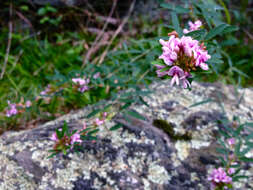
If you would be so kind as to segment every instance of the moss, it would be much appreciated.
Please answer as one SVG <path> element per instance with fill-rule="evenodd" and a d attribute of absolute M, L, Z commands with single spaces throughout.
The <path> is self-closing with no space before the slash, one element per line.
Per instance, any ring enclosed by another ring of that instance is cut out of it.
<path fill-rule="evenodd" d="M 173 124 L 169 123 L 168 122 L 164 120 L 157 119 L 153 121 L 153 125 L 157 127 L 158 128 L 162 129 L 173 141 L 182 140 L 186 141 L 190 141 L 192 138 L 191 133 L 190 135 L 187 131 L 186 133 L 181 135 L 182 134 L 176 134 L 173 127 L 174 127 Z"/>

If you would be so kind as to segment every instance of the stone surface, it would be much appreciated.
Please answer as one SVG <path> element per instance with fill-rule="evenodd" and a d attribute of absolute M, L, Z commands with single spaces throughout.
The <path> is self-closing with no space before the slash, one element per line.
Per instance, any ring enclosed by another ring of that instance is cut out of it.
<path fill-rule="evenodd" d="M 155 92 L 149 97 L 144 97 L 150 107 L 134 104 L 131 108 L 146 117 L 145 121 L 129 117 L 128 121 L 123 119 L 115 107 L 112 111 L 116 116 L 111 120 L 106 122 L 99 130 L 97 143 L 85 142 L 81 145 L 85 148 L 80 154 L 70 153 L 66 156 L 59 155 L 51 159 L 46 159 L 49 154 L 48 150 L 52 149 L 53 143 L 49 139 L 53 131 L 61 126 L 65 120 L 72 130 L 81 128 L 85 120 L 88 124 L 94 121 L 86 119 L 86 115 L 91 111 L 93 107 L 88 107 L 75 113 L 69 114 L 51 122 L 45 124 L 35 129 L 18 132 L 7 132 L 0 137 L 0 190 L 65 190 L 69 189 L 80 190 L 108 190 L 115 189 L 130 190 L 135 189 L 142 190 L 209 190 L 210 186 L 207 180 L 207 176 L 211 169 L 218 165 L 215 138 L 218 128 L 215 120 L 224 118 L 221 107 L 226 111 L 228 117 L 239 116 L 242 122 L 253 120 L 253 89 L 240 89 L 235 94 L 233 88 L 221 85 L 203 84 L 194 83 L 192 91 L 184 90 L 169 86 L 169 81 L 161 83 L 155 83 L 150 87 Z M 162 121 L 167 123 L 175 132 L 174 137 L 153 126 Z M 253 189 L 253 183 L 249 181 L 236 183 L 236 189 L 241 190 Z M 124 126 L 116 131 L 107 130 L 118 122 Z M 252 165 L 247 165 L 242 173 L 248 174 L 253 173 Z M 207 103 L 191 107 L 192 105 L 210 99 L 214 100 Z"/>

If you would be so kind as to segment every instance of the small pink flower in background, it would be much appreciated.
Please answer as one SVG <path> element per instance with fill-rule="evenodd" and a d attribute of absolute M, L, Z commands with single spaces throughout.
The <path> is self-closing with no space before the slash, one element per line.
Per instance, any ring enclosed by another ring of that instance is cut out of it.
<path fill-rule="evenodd" d="M 13 116 L 14 115 L 18 114 L 18 111 L 16 107 L 16 104 L 11 104 L 9 100 L 8 101 L 8 109 L 6 111 L 6 116 L 9 117 Z"/>
<path fill-rule="evenodd" d="M 226 173 L 223 168 L 217 168 L 219 169 L 214 169 L 211 174 L 208 178 L 208 180 L 212 182 L 212 184 L 214 187 L 222 183 L 228 184 L 232 182 L 232 178 L 226 174 Z"/>
<path fill-rule="evenodd" d="M 186 34 L 193 31 L 197 30 L 202 26 L 202 22 L 199 20 L 195 21 L 194 23 L 190 21 L 188 23 L 190 27 L 189 31 L 188 29 L 184 29 L 183 32 L 184 33 Z"/>
<path fill-rule="evenodd" d="M 32 103 L 29 99 L 28 101 L 25 102 L 25 107 L 28 107 L 26 108 L 31 107 Z"/>
<path fill-rule="evenodd" d="M 53 141 L 58 141 L 58 138 L 56 132 L 54 132 L 51 137 L 50 139 Z"/>
<path fill-rule="evenodd" d="M 58 133 L 54 132 L 51 137 L 50 139 L 53 141 L 58 141 L 59 140 L 57 136 L 57 134 Z M 58 131 L 62 131 L 61 127 L 59 130 L 58 128 Z"/>
<path fill-rule="evenodd" d="M 99 78 L 100 76 L 100 72 L 98 72 L 94 74 L 93 77 L 95 79 Z"/>
<path fill-rule="evenodd" d="M 84 121 L 83 128 L 81 129 L 86 129 L 87 127 L 85 122 Z"/>
<path fill-rule="evenodd" d="M 40 92 L 40 95 L 45 96 L 43 95 L 47 95 L 51 88 L 51 86 L 52 85 L 48 84 L 44 91 Z"/>
<path fill-rule="evenodd" d="M 229 168 L 228 170 L 228 174 L 232 175 L 233 174 L 235 173 L 235 168 Z"/>
<path fill-rule="evenodd" d="M 78 90 L 83 93 L 84 92 L 88 90 L 89 89 L 88 84 L 90 81 L 89 79 L 77 78 L 72 78 L 72 82 L 77 85 L 79 86 Z"/>
<path fill-rule="evenodd" d="M 97 117 L 95 121 L 96 125 L 102 125 L 104 122 L 104 120 L 101 120 L 98 118 Z"/>
<path fill-rule="evenodd" d="M 108 112 L 104 112 L 103 115 L 104 118 L 106 118 L 108 114 L 106 113 Z"/>
<path fill-rule="evenodd" d="M 229 138 L 228 140 L 227 138 L 227 143 L 231 146 L 233 146 L 235 143 L 235 138 Z"/>
<path fill-rule="evenodd" d="M 78 133 L 76 133 L 72 135 L 71 138 L 71 142 L 69 143 L 74 144 L 76 142 L 77 142 L 81 143 L 82 141 L 80 138 L 80 134 Z"/>

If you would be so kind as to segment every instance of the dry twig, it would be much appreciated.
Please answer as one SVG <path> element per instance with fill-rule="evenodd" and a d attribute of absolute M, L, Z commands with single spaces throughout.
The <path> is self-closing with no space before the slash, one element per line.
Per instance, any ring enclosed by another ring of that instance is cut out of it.
<path fill-rule="evenodd" d="M 8 42 L 6 52 L 4 61 L 0 77 L 0 79 L 2 79 L 4 75 L 6 68 L 6 67 L 8 60 L 10 50 L 12 38 L 12 27 L 13 29 L 12 20 L 12 4 L 10 4 L 9 13 L 9 25 L 8 23 L 9 27 L 8 40 Z"/>
<path fill-rule="evenodd" d="M 122 22 L 117 29 L 114 34 L 112 38 L 106 48 L 102 55 L 101 55 L 98 65 L 100 65 L 103 61 L 105 57 L 106 56 L 109 49 L 111 45 L 114 40 L 122 30 L 124 26 L 128 20 L 134 8 L 134 7 L 136 0 L 133 0 L 128 12 L 127 16 L 124 18 Z"/>
<path fill-rule="evenodd" d="M 97 45 L 98 40 L 100 40 L 105 31 L 107 27 L 109 22 L 110 22 L 112 15 L 115 9 L 117 4 L 117 0 L 114 0 L 113 3 L 111 10 L 108 17 L 107 18 L 106 22 L 103 27 L 102 31 L 99 31 L 99 33 L 96 38 L 88 52 L 86 54 L 84 60 L 83 58 L 83 62 L 82 67 L 89 61 L 90 57 L 95 51 L 99 49 L 98 44 L 99 46 L 103 43 L 98 43 Z"/>

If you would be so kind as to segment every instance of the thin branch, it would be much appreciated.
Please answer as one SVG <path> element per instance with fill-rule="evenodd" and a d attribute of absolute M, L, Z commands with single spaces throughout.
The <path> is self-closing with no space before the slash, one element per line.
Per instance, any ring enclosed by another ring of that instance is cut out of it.
<path fill-rule="evenodd" d="M 106 48 L 102 55 L 101 55 L 98 65 L 100 65 L 103 61 L 105 57 L 106 56 L 109 49 L 111 45 L 114 40 L 122 30 L 124 26 L 127 22 L 134 8 L 134 7 L 136 0 L 133 0 L 133 1 L 130 7 L 127 15 L 123 20 L 122 22 L 117 29 L 114 34 L 112 38 Z"/>
<path fill-rule="evenodd" d="M 9 25 L 8 23 L 9 27 L 8 40 L 8 42 L 6 52 L 4 61 L 2 71 L 0 77 L 0 79 L 2 79 L 4 75 L 6 68 L 6 67 L 8 60 L 10 50 L 12 38 L 12 27 L 13 29 L 12 20 L 12 5 L 10 2 L 9 15 Z"/>
<path fill-rule="evenodd" d="M 86 54 L 84 60 L 83 58 L 83 62 L 82 67 L 88 62 L 91 55 L 94 51 L 94 49 L 99 49 L 97 48 L 96 48 L 98 40 L 101 40 L 101 38 L 109 23 L 114 11 L 116 7 L 117 3 L 118 0 L 114 0 L 113 3 L 111 10 L 108 17 L 107 18 L 106 22 L 103 27 L 102 29 L 96 37 L 96 38 L 88 52 Z M 100 42 L 99 44 L 101 44 Z"/>

